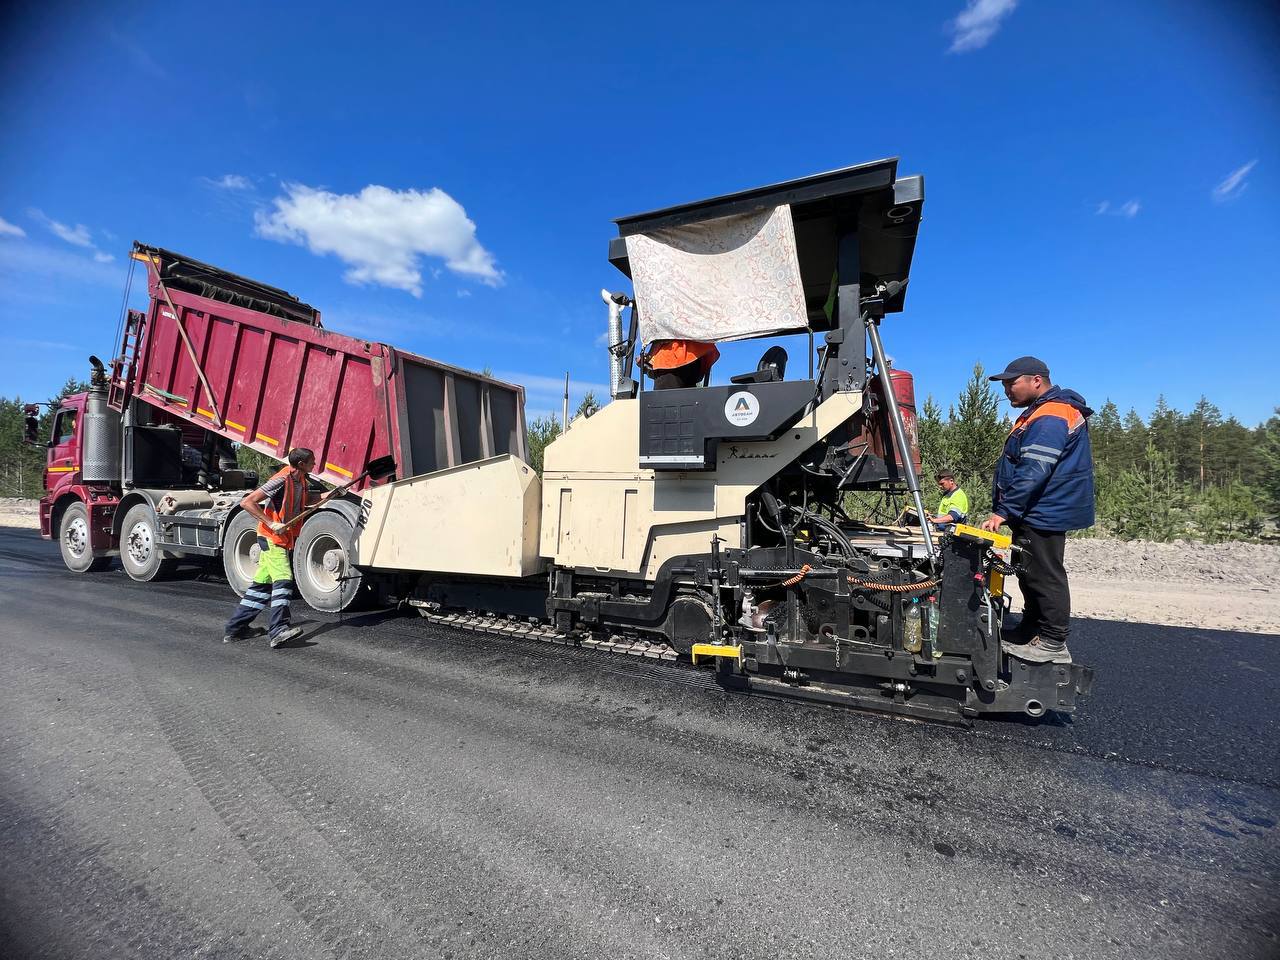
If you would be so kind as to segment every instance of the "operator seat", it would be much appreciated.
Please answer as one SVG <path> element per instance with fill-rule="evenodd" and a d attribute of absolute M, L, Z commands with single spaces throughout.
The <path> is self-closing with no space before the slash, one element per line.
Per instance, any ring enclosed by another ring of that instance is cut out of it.
<path fill-rule="evenodd" d="M 731 383 L 740 384 L 775 382 L 784 380 L 788 356 L 786 351 L 781 345 L 775 345 L 766 350 L 759 361 L 755 371 L 730 377 Z"/>

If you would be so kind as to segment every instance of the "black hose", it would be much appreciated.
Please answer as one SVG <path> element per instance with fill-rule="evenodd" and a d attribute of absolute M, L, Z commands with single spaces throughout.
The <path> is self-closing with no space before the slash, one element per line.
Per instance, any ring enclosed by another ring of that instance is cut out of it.
<path fill-rule="evenodd" d="M 869 572 L 869 567 L 866 563 L 857 553 L 847 535 L 833 522 L 812 511 L 792 505 L 789 509 L 800 515 L 801 521 L 807 520 L 836 540 L 850 566 L 856 565 L 865 572 Z"/>

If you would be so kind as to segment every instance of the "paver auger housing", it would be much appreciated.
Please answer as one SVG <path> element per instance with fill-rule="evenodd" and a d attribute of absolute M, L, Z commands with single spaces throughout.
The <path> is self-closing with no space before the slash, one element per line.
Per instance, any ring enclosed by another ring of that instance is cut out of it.
<path fill-rule="evenodd" d="M 1028 664 L 1000 652 L 1008 539 L 963 526 L 945 535 L 920 527 L 879 526 L 855 520 L 843 508 L 850 491 L 888 491 L 911 497 L 922 518 L 911 376 L 891 369 L 879 337 L 882 320 L 903 309 L 924 194 L 922 177 L 897 177 L 897 160 L 886 160 L 619 220 L 608 258 L 634 282 L 634 297 L 609 293 L 612 401 L 592 416 L 578 419 L 546 449 L 542 482 L 516 457 L 501 457 L 367 490 L 357 551 L 360 566 L 416 572 L 413 602 L 433 621 L 671 659 L 710 660 L 725 685 L 952 722 L 987 712 L 1071 712 L 1091 683 L 1091 671 L 1079 665 Z M 770 348 L 758 367 L 721 386 L 645 390 L 636 347 L 662 337 L 721 341 L 798 333 L 806 348 L 820 335 L 805 377 L 786 379 L 786 353 Z"/>

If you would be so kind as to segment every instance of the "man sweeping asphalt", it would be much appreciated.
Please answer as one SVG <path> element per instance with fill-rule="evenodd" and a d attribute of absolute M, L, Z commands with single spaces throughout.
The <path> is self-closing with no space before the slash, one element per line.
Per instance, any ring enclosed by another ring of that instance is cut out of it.
<path fill-rule="evenodd" d="M 309 473 L 315 468 L 315 456 L 310 449 L 296 448 L 288 452 L 287 464 L 257 489 L 243 498 L 240 505 L 258 521 L 259 562 L 255 577 L 225 627 L 223 642 L 232 642 L 248 638 L 250 623 L 270 604 L 270 647 L 277 648 L 302 634 L 301 628 L 292 626 L 290 605 L 294 585 L 291 564 L 291 552 L 297 536 L 298 525 L 293 522 L 308 505 Z"/>
<path fill-rule="evenodd" d="M 1088 418 L 1093 412 L 1078 393 L 1052 384 L 1046 363 L 1028 355 L 1011 362 L 1005 370 L 988 379 L 1000 382 L 1013 408 L 1024 408 L 1009 434 L 996 469 L 992 492 L 993 512 L 981 528 L 994 532 L 1007 522 L 1024 558 L 1018 577 L 1025 601 L 1021 625 L 1003 644 L 1005 651 L 1025 661 L 1071 663 L 1068 647 L 1070 596 L 1064 557 L 1066 531 L 1089 528 L 1094 522 L 1094 482 Z"/>

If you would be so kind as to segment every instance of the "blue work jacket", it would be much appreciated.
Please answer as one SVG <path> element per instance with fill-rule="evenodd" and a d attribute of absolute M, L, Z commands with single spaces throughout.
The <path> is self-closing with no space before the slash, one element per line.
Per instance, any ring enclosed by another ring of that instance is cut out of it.
<path fill-rule="evenodd" d="M 1093 412 L 1076 392 L 1053 386 L 1024 411 L 1015 423 L 1007 439 L 994 477 L 992 497 L 994 513 L 1014 524 L 1024 524 L 1038 530 L 1054 532 L 1082 529 L 1092 526 L 1095 520 L 1095 504 L 1093 466 L 1087 419 Z"/>

